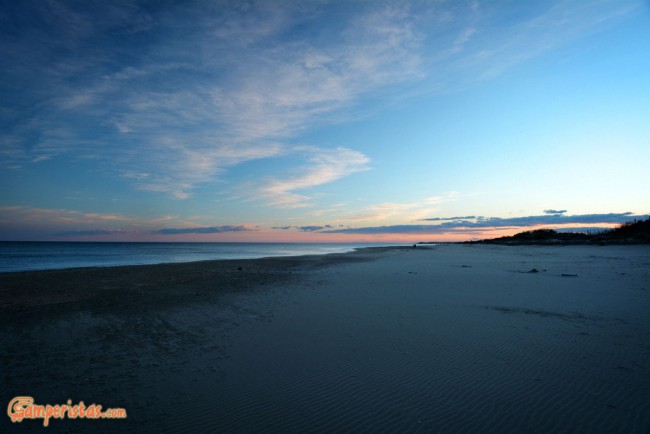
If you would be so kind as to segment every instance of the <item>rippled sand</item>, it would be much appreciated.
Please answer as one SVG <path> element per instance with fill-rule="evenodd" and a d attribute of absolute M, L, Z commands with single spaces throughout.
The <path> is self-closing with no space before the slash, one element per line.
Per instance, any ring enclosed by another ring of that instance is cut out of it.
<path fill-rule="evenodd" d="M 650 423 L 650 248 L 642 246 L 518 246 L 444 245 L 435 247 L 367 249 L 352 254 L 52 272 L 6 274 L 1 276 L 2 398 L 6 405 L 14 395 L 32 395 L 38 403 L 63 403 L 69 399 L 127 408 L 127 420 L 51 420 L 48 432 L 514 432 L 649 432 Z M 11 432 L 44 432 L 40 420 L 11 425 L 7 416 L 3 425 Z"/>

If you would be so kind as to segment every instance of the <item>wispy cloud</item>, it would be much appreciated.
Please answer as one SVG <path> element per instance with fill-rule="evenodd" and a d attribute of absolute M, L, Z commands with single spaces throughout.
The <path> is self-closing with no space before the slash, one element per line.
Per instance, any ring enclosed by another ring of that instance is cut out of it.
<path fill-rule="evenodd" d="M 534 58 L 587 34 L 639 9 L 641 5 L 634 2 L 624 3 L 613 1 L 576 2 L 568 0 L 540 3 L 530 9 L 528 15 L 509 23 L 500 22 L 491 8 L 499 6 L 481 2 L 479 23 L 480 27 L 477 31 L 477 37 L 467 64 L 482 65 L 484 71 L 478 76 L 482 79 L 494 78 L 513 67 L 530 59 Z M 489 38 L 480 38 L 486 32 L 490 32 Z"/>
<path fill-rule="evenodd" d="M 142 152 L 149 152 L 149 158 L 153 158 L 160 162 L 160 167 L 168 167 L 164 172 L 156 167 L 149 166 L 147 174 L 141 173 L 134 176 L 133 170 L 127 170 L 122 173 L 124 177 L 136 179 L 135 186 L 142 190 L 162 192 L 168 193 L 179 199 L 185 199 L 190 196 L 193 188 L 197 185 L 213 180 L 227 169 L 247 161 L 266 158 L 279 155 L 284 152 L 281 145 L 274 143 L 269 143 L 265 145 L 238 147 L 226 145 L 213 147 L 202 144 L 206 139 L 199 139 L 193 146 L 170 138 L 160 138 L 160 148 L 147 150 L 143 148 Z M 173 161 L 166 161 L 170 154 L 175 156 Z"/>
<path fill-rule="evenodd" d="M 342 220 L 352 223 L 357 223 L 363 221 L 382 221 L 390 219 L 397 219 L 410 221 L 419 220 L 435 212 L 437 207 L 444 203 L 457 200 L 460 195 L 458 192 L 453 191 L 440 195 L 432 196 L 413 202 L 399 202 L 401 203 L 388 202 L 367 206 L 362 212 L 347 215 L 343 215 Z"/>
<path fill-rule="evenodd" d="M 310 197 L 298 192 L 317 186 L 332 182 L 349 175 L 368 169 L 369 158 L 361 153 L 341 147 L 331 150 L 309 147 L 302 147 L 297 150 L 309 154 L 309 165 L 301 169 L 297 175 L 281 179 L 274 179 L 266 181 L 262 187 L 258 187 L 254 193 L 255 197 L 263 199 L 270 205 L 282 207 L 295 208 L 309 206 Z"/>

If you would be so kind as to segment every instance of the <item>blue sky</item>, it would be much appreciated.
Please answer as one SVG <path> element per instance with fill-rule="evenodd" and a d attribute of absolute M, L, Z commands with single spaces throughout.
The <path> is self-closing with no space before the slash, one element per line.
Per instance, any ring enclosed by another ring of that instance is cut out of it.
<path fill-rule="evenodd" d="M 644 1 L 222 1 L 51 1 L 0 2 L 0 240 L 308 241 L 415 241 L 474 239 L 539 227 L 577 227 L 608 226 L 650 213 L 650 195 L 647 178 L 650 155 L 650 6 Z"/>

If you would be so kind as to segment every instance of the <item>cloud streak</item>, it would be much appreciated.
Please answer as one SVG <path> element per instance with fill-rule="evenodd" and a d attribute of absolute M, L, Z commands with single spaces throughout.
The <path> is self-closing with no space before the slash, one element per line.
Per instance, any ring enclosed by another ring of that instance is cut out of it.
<path fill-rule="evenodd" d="M 114 230 L 96 229 L 94 230 L 85 230 L 67 231 L 59 232 L 52 234 L 55 237 L 86 237 L 90 236 L 107 235 L 122 234 L 126 231 L 118 230 Z"/>
<path fill-rule="evenodd" d="M 531 216 L 509 218 L 487 217 L 478 216 L 474 221 L 468 220 L 457 220 L 441 224 L 442 226 L 453 227 L 493 227 L 516 226 L 529 226 L 551 224 L 573 224 L 577 223 L 581 224 L 592 223 L 621 223 L 634 217 L 638 218 L 643 216 L 635 216 L 630 212 L 624 213 L 592 214 L 574 215 L 550 214 Z"/>
<path fill-rule="evenodd" d="M 153 233 L 158 234 L 168 235 L 189 234 L 214 234 L 230 232 L 236 232 L 251 231 L 255 229 L 244 226 L 236 226 L 226 225 L 224 226 L 196 227 L 188 228 L 165 228 L 154 231 Z"/>
<path fill-rule="evenodd" d="M 59 224 L 85 224 L 89 225 L 102 224 L 117 224 L 131 223 L 136 222 L 137 218 L 119 214 L 97 213 L 90 213 L 73 210 L 30 207 L 28 206 L 17 205 L 15 206 L 6 206 L 0 207 L 0 224 L 21 224 L 30 223 L 54 225 Z"/>
<path fill-rule="evenodd" d="M 288 226 L 276 227 L 272 227 L 272 229 L 277 230 L 297 230 L 303 232 L 316 232 L 321 231 L 327 229 L 331 229 L 334 227 L 330 224 L 321 226 L 319 225 L 296 226 Z"/>
<path fill-rule="evenodd" d="M 634 215 L 629 212 L 624 213 L 590 214 L 568 216 L 553 214 L 509 218 L 487 217 L 477 217 L 472 220 L 447 218 L 440 218 L 422 219 L 432 221 L 444 221 L 439 224 L 399 225 L 380 226 L 334 229 L 325 232 L 331 233 L 364 234 L 441 234 L 451 232 L 468 232 L 479 230 L 506 228 L 523 228 L 532 226 L 549 225 L 588 224 L 620 224 L 630 220 L 647 218 L 647 215 Z"/>

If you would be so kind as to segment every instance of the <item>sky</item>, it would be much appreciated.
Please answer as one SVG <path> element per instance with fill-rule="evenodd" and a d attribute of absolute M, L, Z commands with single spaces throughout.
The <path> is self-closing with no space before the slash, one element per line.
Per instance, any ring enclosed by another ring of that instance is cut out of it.
<path fill-rule="evenodd" d="M 0 240 L 101 241 L 377 242 L 455 241 L 496 237 L 544 227 L 562 230 L 594 230 L 645 217 L 650 213 L 650 2 L 633 0 L 321 1 L 114 1 L 0 0 Z"/>

